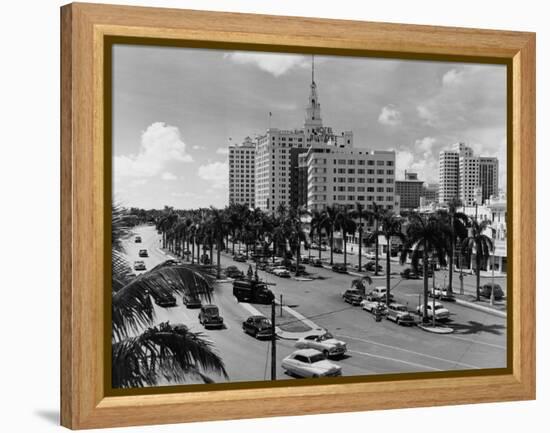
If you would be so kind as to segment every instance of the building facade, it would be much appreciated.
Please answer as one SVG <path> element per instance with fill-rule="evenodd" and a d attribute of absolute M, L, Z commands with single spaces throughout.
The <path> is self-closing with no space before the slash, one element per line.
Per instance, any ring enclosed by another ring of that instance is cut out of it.
<path fill-rule="evenodd" d="M 420 207 L 420 198 L 422 194 L 424 182 L 418 179 L 417 173 L 407 172 L 405 169 L 404 180 L 395 180 L 395 192 L 399 197 L 401 210 L 406 209 L 414 209 Z"/>
<path fill-rule="evenodd" d="M 251 207 L 255 207 L 255 167 L 256 141 L 247 136 L 244 141 L 240 144 L 229 146 L 229 153 L 228 157 L 229 167 L 229 204 L 244 204 Z"/>

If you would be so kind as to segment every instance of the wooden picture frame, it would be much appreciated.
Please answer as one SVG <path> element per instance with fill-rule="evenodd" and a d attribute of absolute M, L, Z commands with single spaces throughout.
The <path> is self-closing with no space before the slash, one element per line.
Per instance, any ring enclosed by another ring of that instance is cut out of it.
<path fill-rule="evenodd" d="M 531 33 L 257 15 L 75 3 L 61 8 L 61 315 L 61 425 L 74 429 L 274 416 L 534 399 L 535 395 L 535 35 Z M 104 240 L 110 217 L 105 211 L 106 199 L 110 200 L 110 185 L 105 176 L 110 167 L 106 162 L 104 116 L 110 112 L 103 90 L 106 78 L 104 71 L 107 38 L 142 38 L 153 42 L 161 40 L 192 47 L 213 46 L 267 51 L 341 53 L 366 56 L 494 62 L 508 65 L 508 185 L 510 201 L 509 246 L 517 252 L 510 258 L 509 325 L 509 369 L 491 374 L 454 375 L 423 377 L 411 376 L 395 380 L 385 377 L 375 381 L 333 382 L 299 386 L 261 386 L 238 389 L 198 390 L 191 392 L 107 396 L 104 371 L 106 322 L 105 276 L 111 266 L 105 259 Z"/>

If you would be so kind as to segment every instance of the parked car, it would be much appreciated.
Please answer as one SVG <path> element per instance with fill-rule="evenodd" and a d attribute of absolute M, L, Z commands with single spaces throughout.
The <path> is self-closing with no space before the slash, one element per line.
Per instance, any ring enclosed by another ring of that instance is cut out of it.
<path fill-rule="evenodd" d="M 397 303 L 390 303 L 387 309 L 386 319 L 393 321 L 399 325 L 413 325 L 417 323 L 413 315 L 410 313 L 405 305 Z"/>
<path fill-rule="evenodd" d="M 177 305 L 176 299 L 172 294 L 167 292 L 163 292 L 151 291 L 150 293 L 153 298 L 155 303 L 159 306 L 164 308 L 169 307 L 173 307 Z"/>
<path fill-rule="evenodd" d="M 305 264 L 309 264 L 310 262 L 310 257 L 307 255 L 301 255 L 300 259 L 301 263 Z"/>
<path fill-rule="evenodd" d="M 315 259 L 313 259 L 311 263 L 313 267 L 322 267 L 323 265 L 323 263 L 321 259 L 317 258 Z"/>
<path fill-rule="evenodd" d="M 136 261 L 134 261 L 134 270 L 138 271 L 142 271 L 146 270 L 146 266 L 144 261 L 140 260 Z"/>
<path fill-rule="evenodd" d="M 348 289 L 342 293 L 342 298 L 343 298 L 345 302 L 349 303 L 352 305 L 360 305 L 363 299 L 363 295 L 362 295 L 361 291 L 360 291 L 356 289 Z"/>
<path fill-rule="evenodd" d="M 385 303 L 381 301 L 378 297 L 370 296 L 372 295 L 368 295 L 360 304 L 363 310 L 374 314 L 377 311 L 385 314 L 387 310 L 387 307 Z"/>
<path fill-rule="evenodd" d="M 184 293 L 183 298 L 183 304 L 188 308 L 199 308 L 202 306 L 202 302 L 199 297 L 189 293 Z"/>
<path fill-rule="evenodd" d="M 273 274 L 279 277 L 286 278 L 290 278 L 291 276 L 290 271 L 284 267 L 282 266 L 277 266 L 279 267 L 275 267 L 272 271 Z"/>
<path fill-rule="evenodd" d="M 400 272 L 400 274 L 401 278 L 406 279 L 416 279 L 420 278 L 418 274 L 411 268 L 407 268 Z"/>
<path fill-rule="evenodd" d="M 431 289 L 428 293 L 429 297 L 435 297 L 435 299 L 439 299 L 445 301 L 455 301 L 455 299 L 454 295 L 449 293 L 446 289 L 440 287 L 436 287 Z"/>
<path fill-rule="evenodd" d="M 385 301 L 386 300 L 387 288 L 384 286 L 377 286 L 371 291 L 370 291 L 368 295 L 374 299 L 376 299 L 381 301 Z M 393 296 L 390 292 L 390 300 L 393 299 Z"/>
<path fill-rule="evenodd" d="M 375 272 L 376 267 L 376 263 L 373 259 L 372 261 L 368 261 L 365 265 L 365 269 L 368 271 L 373 272 Z M 379 264 L 378 265 L 378 272 L 379 272 L 383 270 L 383 266 Z"/>
<path fill-rule="evenodd" d="M 244 274 L 240 269 L 235 266 L 228 266 L 225 270 L 224 272 L 227 277 L 237 279 L 244 278 Z"/>
<path fill-rule="evenodd" d="M 246 262 L 246 256 L 245 256 L 242 254 L 237 254 L 233 256 L 233 260 L 237 262 Z"/>
<path fill-rule="evenodd" d="M 140 249 L 138 254 L 140 258 L 141 257 L 148 257 L 148 253 L 147 249 Z"/>
<path fill-rule="evenodd" d="M 272 325 L 270 320 L 263 316 L 256 315 L 248 317 L 243 323 L 242 326 L 244 332 L 258 339 L 263 338 L 271 338 L 273 335 Z"/>
<path fill-rule="evenodd" d="M 289 269 L 292 272 L 296 272 L 296 262 L 295 264 L 294 262 L 290 264 Z M 306 272 L 305 271 L 306 269 L 304 265 L 300 264 L 298 267 L 300 273 Z"/>
<path fill-rule="evenodd" d="M 445 308 L 440 302 L 435 302 L 435 320 L 444 320 L 449 319 L 450 315 L 449 310 Z M 432 318 L 434 309 L 433 308 L 432 302 L 428 302 L 427 314 L 428 318 Z M 417 308 L 417 312 L 421 315 L 423 315 L 424 309 L 424 305 L 419 305 Z"/>
<path fill-rule="evenodd" d="M 260 270 L 266 271 L 268 266 L 269 266 L 269 262 L 267 261 L 259 261 L 257 264 L 257 268 Z"/>
<path fill-rule="evenodd" d="M 367 252 L 369 253 L 365 254 L 365 257 L 370 260 L 375 260 L 376 258 L 376 254 L 373 252 Z"/>
<path fill-rule="evenodd" d="M 491 297 L 491 291 L 493 291 L 493 295 L 495 300 L 499 300 L 503 298 L 504 297 L 504 293 L 500 285 L 495 283 L 496 284 L 487 283 L 480 287 L 480 295 L 484 297 L 489 298 Z"/>
<path fill-rule="evenodd" d="M 214 327 L 220 328 L 224 326 L 223 317 L 219 314 L 219 310 L 217 306 L 212 304 L 208 304 L 201 307 L 198 317 L 199 323 L 203 325 L 205 328 Z"/>
<path fill-rule="evenodd" d="M 281 365 L 287 374 L 307 378 L 313 378 L 331 376 L 340 376 L 342 373 L 342 368 L 338 365 L 326 359 L 322 352 L 314 349 L 299 349 L 283 359 Z"/>
<path fill-rule="evenodd" d="M 345 342 L 335 339 L 331 333 L 327 332 L 321 335 L 311 335 L 298 339 L 294 346 L 298 349 L 315 349 L 323 353 L 324 357 L 335 357 L 344 355 L 347 351 L 347 347 Z"/>
<path fill-rule="evenodd" d="M 142 240 L 141 236 L 136 236 L 135 239 L 135 243 L 141 243 L 142 241 Z"/>
<path fill-rule="evenodd" d="M 347 273 L 347 266 L 342 263 L 337 263 L 332 266 L 332 270 L 335 272 L 340 273 Z"/>
<path fill-rule="evenodd" d="M 341 248 L 335 247 L 332 249 L 333 253 L 340 254 L 344 253 L 343 252 Z"/>
<path fill-rule="evenodd" d="M 211 262 L 210 258 L 208 254 L 202 254 L 200 257 L 200 263 L 205 265 L 209 265 Z"/>

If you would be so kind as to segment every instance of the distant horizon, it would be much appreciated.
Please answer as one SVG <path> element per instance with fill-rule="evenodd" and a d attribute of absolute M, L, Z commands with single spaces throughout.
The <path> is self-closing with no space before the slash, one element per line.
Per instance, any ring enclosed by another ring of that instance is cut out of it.
<path fill-rule="evenodd" d="M 228 145 L 241 143 L 246 136 L 263 135 L 269 126 L 281 129 L 301 129 L 311 75 L 311 56 L 197 49 L 115 45 L 113 55 L 113 200 L 123 206 L 147 209 L 161 209 L 166 205 L 182 210 L 210 206 L 221 208 L 228 204 Z M 479 156 L 497 157 L 499 161 L 499 189 L 506 191 L 506 67 L 502 65 L 485 65 L 386 59 L 315 56 L 315 80 L 318 86 L 323 124 L 339 132 L 353 130 L 355 148 L 396 151 L 396 180 L 403 180 L 405 169 L 418 174 L 419 179 L 428 184 L 438 183 L 438 151 L 450 148 L 454 142 L 465 142 Z"/>

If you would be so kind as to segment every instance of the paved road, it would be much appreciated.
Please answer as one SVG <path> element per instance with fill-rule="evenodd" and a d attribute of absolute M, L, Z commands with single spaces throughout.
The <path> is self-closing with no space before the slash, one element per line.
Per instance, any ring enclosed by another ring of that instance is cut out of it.
<path fill-rule="evenodd" d="M 453 370 L 504 367 L 506 362 L 506 324 L 504 319 L 453 304 L 447 304 L 453 316 L 450 325 L 455 328 L 455 333 L 448 335 L 437 335 L 425 332 L 415 327 L 401 327 L 389 321 L 375 322 L 373 316 L 357 307 L 352 307 L 342 301 L 341 292 L 349 287 L 354 277 L 308 266 L 308 270 L 320 279 L 305 282 L 279 278 L 259 270 L 259 278 L 277 284 L 272 288 L 277 297 L 282 294 L 284 303 L 328 330 L 347 343 L 349 351 L 345 358 L 337 361 L 343 368 L 343 375 L 360 375 L 407 372 Z M 256 340 L 242 332 L 241 323 L 250 313 L 244 306 L 236 302 L 232 295 L 231 284 L 222 282 L 216 286 L 214 303 L 218 305 L 227 325 L 227 329 L 204 331 L 197 321 L 197 310 L 187 310 L 178 299 L 178 306 L 170 309 L 157 308 L 157 322 L 185 323 L 193 330 L 202 330 L 213 343 L 225 361 L 231 381 L 262 380 L 269 378 L 268 349 L 269 343 Z M 159 248 L 159 238 L 153 227 L 141 227 L 136 230 L 143 238 L 143 244 L 127 243 L 127 252 L 130 260 L 136 260 L 138 248 L 148 248 L 150 257 L 145 259 L 148 268 L 168 258 Z M 418 295 L 421 291 L 422 281 L 402 281 L 395 276 L 392 280 L 393 292 L 399 302 L 408 303 L 410 309 L 414 309 L 418 303 Z M 278 344 L 278 363 L 293 350 L 293 341 L 280 340 Z M 222 266 L 235 265 L 246 272 L 248 264 L 233 262 L 230 257 L 222 254 Z M 385 286 L 385 278 L 374 281 L 373 286 Z M 278 378 L 288 378 L 279 367 Z"/>

